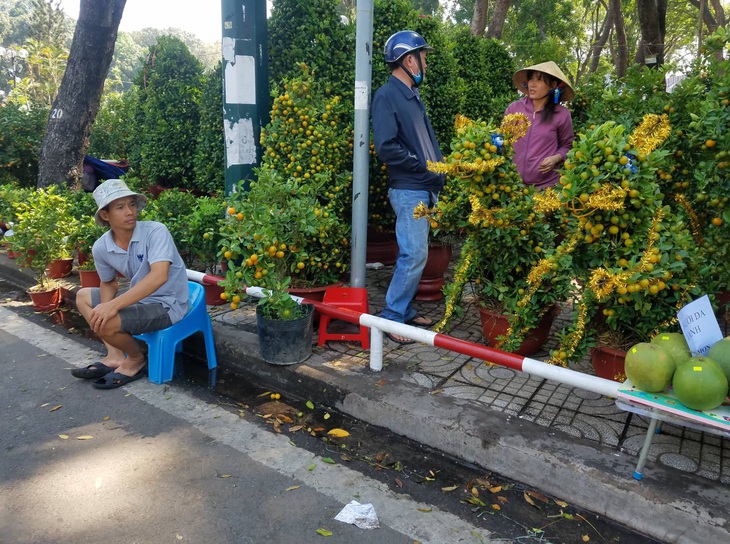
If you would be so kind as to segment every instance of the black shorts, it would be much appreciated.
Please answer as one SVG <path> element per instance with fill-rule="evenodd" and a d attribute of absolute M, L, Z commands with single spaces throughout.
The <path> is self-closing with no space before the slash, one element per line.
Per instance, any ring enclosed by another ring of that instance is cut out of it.
<path fill-rule="evenodd" d="M 118 314 L 121 320 L 121 330 L 133 335 L 141 334 L 163 329 L 172 325 L 168 310 L 160 303 L 136 303 L 120 310 Z M 91 304 L 93 308 L 100 303 L 100 288 L 93 288 L 91 294 Z M 119 292 L 117 296 L 123 293 Z"/>

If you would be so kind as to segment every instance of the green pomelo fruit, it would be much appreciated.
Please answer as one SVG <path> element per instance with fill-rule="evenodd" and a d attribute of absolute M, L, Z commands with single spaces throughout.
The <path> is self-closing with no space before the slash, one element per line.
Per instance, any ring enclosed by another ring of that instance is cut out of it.
<path fill-rule="evenodd" d="M 676 370 L 673 380 L 674 394 L 681 403 L 691 409 L 704 411 L 716 408 L 723 403 L 728 393 L 728 381 L 720 366 L 709 357 L 697 356 L 689 359 Z"/>
<path fill-rule="evenodd" d="M 651 343 L 659 346 L 667 352 L 674 363 L 676 368 L 683 362 L 691 356 L 691 352 L 683 334 L 674 332 L 668 333 L 661 333 L 652 338 Z M 727 354 L 730 355 L 730 350 Z"/>
<path fill-rule="evenodd" d="M 730 382 L 730 336 L 713 344 L 707 354 L 707 357 L 713 360 L 720 366 L 729 382 Z"/>
<path fill-rule="evenodd" d="M 675 364 L 666 350 L 655 344 L 647 343 L 638 343 L 628 350 L 625 360 L 625 372 L 627 377 L 635 387 L 647 392 L 662 392 L 670 385 L 675 369 Z"/>

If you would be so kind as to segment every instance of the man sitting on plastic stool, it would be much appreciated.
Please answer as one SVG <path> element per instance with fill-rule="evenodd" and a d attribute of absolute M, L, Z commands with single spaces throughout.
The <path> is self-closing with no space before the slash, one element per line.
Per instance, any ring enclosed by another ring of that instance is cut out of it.
<path fill-rule="evenodd" d="M 181 320 L 186 314 L 188 307 L 188 285 L 186 268 L 167 227 L 161 223 L 149 221 L 137 221 L 138 214 L 147 204 L 146 196 L 131 191 L 123 181 L 114 179 L 105 182 L 94 190 L 93 195 L 98 207 L 94 217 L 97 224 L 111 228 L 93 244 L 92 253 L 101 284 L 100 288 L 84 288 L 79 291 L 76 298 L 77 307 L 92 329 L 102 340 L 108 351 L 106 357 L 84 368 L 72 370 L 72 375 L 79 378 L 96 380 L 91 384 L 97 389 L 113 389 L 144 377 L 146 373 L 146 360 L 139 343 L 132 335 L 164 329 Z M 119 292 L 118 273 L 130 279 L 130 289 Z"/>

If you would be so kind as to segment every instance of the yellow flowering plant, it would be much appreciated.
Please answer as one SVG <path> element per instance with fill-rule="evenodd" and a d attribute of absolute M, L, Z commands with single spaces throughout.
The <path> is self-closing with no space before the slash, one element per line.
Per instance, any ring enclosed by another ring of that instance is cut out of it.
<path fill-rule="evenodd" d="M 552 352 L 551 362 L 563 365 L 582 356 L 601 332 L 610 331 L 613 338 L 621 338 L 629 344 L 646 340 L 656 332 L 676 325 L 676 311 L 700 291 L 695 284 L 698 264 L 697 249 L 691 234 L 690 219 L 681 206 L 661 193 L 657 174 L 669 154 L 659 148 L 670 132 L 667 116 L 647 115 L 633 133 L 628 135 L 622 125 L 607 122 L 579 136 L 568 156 L 558 185 L 535 196 L 535 211 L 552 215 L 563 231 L 563 242 L 547 254 L 531 273 L 538 283 L 554 282 L 554 275 L 549 277 L 541 272 L 552 267 L 565 268 L 562 278 L 570 278 L 574 286 L 575 311 L 572 323 L 561 332 L 559 347 Z"/>
<path fill-rule="evenodd" d="M 445 287 L 446 305 L 444 317 L 437 326 L 438 331 L 447 328 L 452 316 L 463 314 L 462 299 L 466 285 L 470 283 L 482 306 L 510 317 L 510 329 L 500 340 L 499 348 L 512 351 L 519 347 L 528 331 L 536 326 L 544 314 L 567 295 L 569 282 L 556 282 L 557 288 L 544 284 L 541 289 L 532 289 L 528 275 L 531 268 L 537 265 L 543 253 L 555 247 L 555 233 L 543 214 L 536 212 L 533 203 L 535 189 L 523 183 L 512 160 L 512 144 L 526 133 L 530 123 L 525 115 L 508 115 L 498 128 L 488 121 L 474 121 L 459 115 L 456 122 L 456 135 L 451 145 L 451 152 L 442 163 L 429 163 L 429 170 L 447 174 L 447 184 L 460 203 L 451 207 L 452 202 L 439 203 L 435 209 L 416 209 L 415 216 L 428 215 L 432 221 L 460 226 L 466 235 L 453 281 Z M 523 299 L 529 290 L 532 295 L 526 303 Z"/>

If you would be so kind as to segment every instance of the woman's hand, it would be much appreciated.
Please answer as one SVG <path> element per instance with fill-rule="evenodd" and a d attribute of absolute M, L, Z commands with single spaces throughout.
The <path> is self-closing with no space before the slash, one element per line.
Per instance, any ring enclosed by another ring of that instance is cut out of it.
<path fill-rule="evenodd" d="M 544 174 L 549 172 L 555 169 L 562 161 L 562 156 L 558 154 L 551 156 L 547 157 L 542 161 L 538 167 L 539 172 Z"/>

